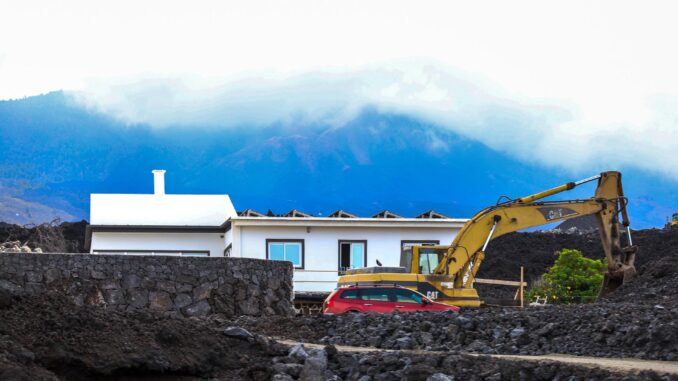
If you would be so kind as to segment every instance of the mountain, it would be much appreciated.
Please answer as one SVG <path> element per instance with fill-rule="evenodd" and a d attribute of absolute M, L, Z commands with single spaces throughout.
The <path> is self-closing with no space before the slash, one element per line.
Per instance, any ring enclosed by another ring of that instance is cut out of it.
<path fill-rule="evenodd" d="M 270 209 L 279 214 L 294 208 L 316 215 L 327 215 L 338 208 L 366 217 L 386 208 L 403 216 L 413 216 L 430 209 L 455 217 L 469 217 L 480 208 L 496 202 L 500 195 L 516 197 L 536 192 L 574 179 L 572 174 L 520 161 L 444 129 L 405 115 L 385 114 L 368 108 L 345 125 L 278 124 L 259 128 L 171 127 L 157 128 L 145 125 L 127 125 L 111 117 L 88 109 L 74 102 L 67 93 L 55 92 L 44 95 L 0 102 L 0 136 L 4 137 L 0 157 L 0 220 L 19 223 L 40 222 L 57 217 L 67 220 L 88 218 L 89 193 L 150 193 L 152 189 L 151 169 L 167 169 L 166 181 L 168 193 L 229 193 L 238 211 L 251 208 L 264 212 Z M 678 200 L 673 182 L 632 169 L 622 169 L 634 225 L 638 227 L 660 226 Z M 567 196 L 588 197 L 594 188 L 590 187 Z M 591 168 L 582 178 L 606 168 Z"/>

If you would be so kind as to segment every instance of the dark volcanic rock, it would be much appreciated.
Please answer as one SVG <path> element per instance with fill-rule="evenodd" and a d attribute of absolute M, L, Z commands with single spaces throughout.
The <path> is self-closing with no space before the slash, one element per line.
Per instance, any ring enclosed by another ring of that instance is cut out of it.
<path fill-rule="evenodd" d="M 678 360 L 678 306 L 605 302 L 596 304 L 536 307 L 524 309 L 507 308 L 465 309 L 459 314 L 449 312 L 437 313 L 424 312 L 400 314 L 369 314 L 353 316 L 336 315 L 287 318 L 282 317 L 264 321 L 251 319 L 236 321 L 254 331 L 271 335 L 322 343 L 361 346 L 374 346 L 387 349 L 426 349 L 448 351 L 467 351 L 481 353 L 514 354 L 537 354 L 558 353 L 607 357 L 634 357 L 667 360 Z"/>
<path fill-rule="evenodd" d="M 484 356 L 476 357 L 452 351 L 439 353 L 379 352 L 356 353 L 342 352 L 331 346 L 320 349 L 305 349 L 300 345 L 290 348 L 257 334 L 252 335 L 240 328 L 226 325 L 228 319 L 214 315 L 208 318 L 173 318 L 151 311 L 122 312 L 95 306 L 78 306 L 61 294 L 47 293 L 37 297 L 17 297 L 0 312 L 0 380 L 130 380 L 134 379 L 195 381 L 204 379 L 227 380 L 344 380 L 348 381 L 403 380 L 439 381 L 460 380 L 551 380 L 555 379 L 592 380 L 672 380 L 677 377 L 657 375 L 653 373 L 627 374 L 551 362 L 507 361 Z M 455 314 L 365 316 L 276 320 L 266 317 L 245 317 L 241 321 L 289 330 L 291 321 L 298 327 L 308 324 L 309 329 L 316 330 L 334 324 L 335 333 L 342 333 L 356 342 L 375 335 L 383 336 L 385 343 L 396 343 L 392 338 L 398 335 L 410 337 L 413 346 L 418 347 L 429 341 L 442 348 L 443 341 L 454 341 L 463 333 L 465 342 L 484 343 L 491 340 L 487 334 L 500 318 L 505 328 L 499 336 L 508 347 L 513 346 L 512 340 L 528 335 L 532 339 L 530 327 L 540 325 L 537 318 L 520 317 L 520 311 L 502 313 L 494 320 L 481 313 L 464 315 L 474 324 L 459 323 Z M 620 330 L 619 321 L 601 330 L 613 335 Z M 654 333 L 648 333 L 647 341 L 659 340 Z M 644 332 L 634 315 L 629 320 Z M 556 326 L 547 329 L 555 334 L 562 328 Z M 357 335 L 348 335 L 348 329 L 358 329 Z M 511 325 L 511 321 L 518 321 L 523 328 Z M 582 324 L 589 316 L 585 316 L 577 323 Z M 669 313 L 665 310 L 657 309 L 659 314 Z"/>
<path fill-rule="evenodd" d="M 184 376 L 226 379 L 270 379 L 271 373 L 258 368 L 262 365 L 270 364 L 272 356 L 268 354 L 268 349 L 255 341 L 243 341 L 236 338 L 216 334 L 215 327 L 208 322 L 195 319 L 177 319 L 150 312 L 119 312 L 97 306 L 78 306 L 73 304 L 70 298 L 59 294 L 50 293 L 37 297 L 22 297 L 14 301 L 9 308 L 0 309 L 0 380 L 69 380 L 116 379 L 118 373 L 133 375 L 155 375 L 170 380 Z"/>
<path fill-rule="evenodd" d="M 592 258 L 605 258 L 598 232 L 582 234 L 569 234 L 554 232 L 511 233 L 491 241 L 486 251 L 486 256 L 477 276 L 481 278 L 487 278 L 518 281 L 520 272 L 520 266 L 524 266 L 525 280 L 530 283 L 536 280 L 553 265 L 557 257 L 555 253 L 565 248 L 580 250 L 586 256 Z M 653 266 L 664 257 L 674 254 L 678 251 L 678 229 L 668 230 L 649 229 L 645 230 L 632 231 L 633 243 L 639 248 L 636 260 L 636 267 L 640 274 L 649 266 Z M 500 287 L 484 285 L 475 285 L 482 297 L 490 297 L 508 299 L 513 299 L 516 289 L 508 287 Z M 627 244 L 625 235 L 621 243 Z"/>
<path fill-rule="evenodd" d="M 78 222 L 65 222 L 58 224 L 44 224 L 36 226 L 22 226 L 0 222 L 0 243 L 15 240 L 25 243 L 32 248 L 40 247 L 43 252 L 64 252 L 81 253 L 86 252 L 84 247 L 87 222 L 83 220 Z"/>

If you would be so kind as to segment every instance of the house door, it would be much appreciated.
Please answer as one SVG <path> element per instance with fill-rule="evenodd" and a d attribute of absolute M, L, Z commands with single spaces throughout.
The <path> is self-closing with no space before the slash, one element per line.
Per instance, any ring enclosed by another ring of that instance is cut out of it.
<path fill-rule="evenodd" d="M 339 241 L 339 271 L 342 272 L 348 269 L 361 268 L 366 266 L 367 255 L 366 251 L 367 241 Z"/>

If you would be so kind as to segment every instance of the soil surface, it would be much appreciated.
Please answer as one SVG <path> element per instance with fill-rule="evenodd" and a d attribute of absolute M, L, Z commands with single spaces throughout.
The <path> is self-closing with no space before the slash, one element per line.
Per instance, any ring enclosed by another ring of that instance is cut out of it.
<path fill-rule="evenodd" d="M 190 381 L 207 379 L 218 380 L 418 380 L 429 381 L 452 380 L 545 380 L 562 379 L 585 380 L 673 380 L 678 378 L 670 372 L 635 369 L 628 370 L 569 363 L 555 359 L 540 359 L 533 361 L 520 361 L 470 354 L 455 350 L 436 352 L 391 351 L 367 352 L 340 351 L 332 345 L 313 348 L 279 343 L 262 335 L 233 326 L 233 322 L 220 316 L 198 319 L 174 319 L 148 313 L 110 311 L 97 306 L 77 306 L 61 295 L 51 293 L 35 298 L 20 298 L 3 292 L 0 297 L 0 380 L 181 380 Z M 271 325 L 279 321 L 259 319 Z"/>
<path fill-rule="evenodd" d="M 215 320 L 207 321 L 195 319 L 171 319 L 150 313 L 136 312 L 124 313 L 93 306 L 76 306 L 67 298 L 58 294 L 48 294 L 38 298 L 11 298 L 8 302 L 5 294 L 0 310 L 0 380 L 56 380 L 129 379 L 133 377 L 161 375 L 166 379 L 176 379 L 217 377 L 221 379 L 245 379 L 268 380 L 272 374 L 265 364 L 270 364 L 272 355 L 279 353 L 272 346 L 225 336 Z"/>

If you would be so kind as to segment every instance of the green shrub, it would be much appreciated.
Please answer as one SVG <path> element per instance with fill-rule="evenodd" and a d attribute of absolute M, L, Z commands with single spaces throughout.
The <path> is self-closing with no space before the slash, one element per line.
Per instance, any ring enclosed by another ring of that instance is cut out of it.
<path fill-rule="evenodd" d="M 558 257 L 554 265 L 543 276 L 541 281 L 534 282 L 531 288 L 526 293 L 526 299 L 533 302 L 538 296 L 542 299 L 547 296 L 550 303 L 589 303 L 595 301 L 602 286 L 603 276 L 606 266 L 602 260 L 595 260 L 584 257 L 579 250 L 564 249 L 558 253 Z"/>

